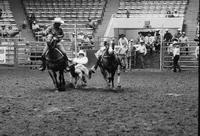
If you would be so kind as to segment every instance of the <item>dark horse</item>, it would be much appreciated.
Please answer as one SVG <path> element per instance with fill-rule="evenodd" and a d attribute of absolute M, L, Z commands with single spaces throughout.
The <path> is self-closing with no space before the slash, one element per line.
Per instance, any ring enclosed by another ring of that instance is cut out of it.
<path fill-rule="evenodd" d="M 112 88 L 114 88 L 114 77 L 116 70 L 117 72 L 117 77 L 118 75 L 117 83 L 119 88 L 121 88 L 120 81 L 120 68 L 122 65 L 119 58 L 114 52 L 114 51 L 110 44 L 108 48 L 106 48 L 106 49 L 102 56 L 101 61 L 99 64 L 100 69 L 102 74 L 104 78 L 107 83 L 107 85 L 110 89 L 111 84 L 110 86 L 111 82 L 112 84 Z"/>
<path fill-rule="evenodd" d="M 48 71 L 49 74 L 53 81 L 55 88 L 59 90 L 57 91 L 63 91 L 65 90 L 65 86 L 64 71 L 66 68 L 68 64 L 64 57 L 64 56 L 61 52 L 56 46 L 56 42 L 57 43 L 54 39 L 53 41 L 53 36 L 52 38 L 49 46 L 49 50 L 46 52 L 45 56 L 46 60 L 46 64 Z M 57 73 L 59 73 L 59 78 L 57 78 Z"/>

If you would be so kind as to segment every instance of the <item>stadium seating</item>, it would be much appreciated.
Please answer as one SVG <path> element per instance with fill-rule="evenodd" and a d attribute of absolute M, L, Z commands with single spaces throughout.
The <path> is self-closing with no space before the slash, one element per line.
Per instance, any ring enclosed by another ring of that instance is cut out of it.
<path fill-rule="evenodd" d="M 76 23 L 77 25 L 78 31 L 82 31 L 86 34 L 92 35 L 94 30 L 90 28 L 86 28 L 86 24 L 88 23 L 88 18 L 91 18 L 99 21 L 99 23 L 102 19 L 106 3 L 106 0 L 59 0 L 55 2 L 56 1 L 50 0 L 24 0 L 23 2 L 27 15 L 28 16 L 33 13 L 35 14 L 36 19 L 39 24 L 39 25 L 43 25 L 47 26 L 51 23 L 50 19 L 51 20 L 55 17 L 61 17 L 65 22 L 64 26 L 63 24 L 62 26 L 66 36 L 66 38 L 69 38 L 69 35 L 74 32 L 74 29 Z"/>
<path fill-rule="evenodd" d="M 128 9 L 130 16 L 128 17 L 166 17 L 167 11 L 171 11 L 172 12 L 177 11 L 179 17 L 184 17 L 186 6 L 188 2 L 187 0 L 165 0 L 167 1 L 161 0 L 120 0 L 120 4 L 118 9 L 116 17 L 127 17 L 126 14 L 126 10 Z"/>
<path fill-rule="evenodd" d="M 16 26 L 15 20 L 13 16 L 12 11 L 10 9 L 10 5 L 8 1 L 9 0 L 0 0 L 0 9 L 2 9 L 2 16 L 0 20 L 0 27 L 2 26 L 6 26 L 10 25 L 8 26 L 12 25 L 13 29 L 17 29 L 17 24 Z"/>

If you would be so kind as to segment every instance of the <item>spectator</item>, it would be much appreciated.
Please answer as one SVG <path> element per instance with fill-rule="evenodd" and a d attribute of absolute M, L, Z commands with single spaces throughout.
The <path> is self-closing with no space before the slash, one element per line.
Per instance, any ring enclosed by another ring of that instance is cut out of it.
<path fill-rule="evenodd" d="M 156 51 L 159 52 L 160 50 L 161 41 L 161 37 L 158 29 L 155 33 L 154 40 L 155 38 L 155 41 L 154 46 Z"/>
<path fill-rule="evenodd" d="M 32 13 L 29 18 L 30 29 L 31 28 L 32 30 L 32 24 L 35 20 L 36 21 L 35 15 L 36 14 Z"/>
<path fill-rule="evenodd" d="M 72 33 L 70 38 L 71 44 L 72 42 L 71 47 L 71 49 L 74 53 L 75 51 L 75 33 Z"/>
<path fill-rule="evenodd" d="M 133 39 L 132 38 L 129 42 L 127 56 L 127 69 L 131 69 L 131 61 L 130 63 L 131 59 L 132 56 L 135 57 L 134 55 L 136 54 L 132 54 L 134 43 Z"/>
<path fill-rule="evenodd" d="M 0 20 L 2 17 L 3 11 L 0 7 Z"/>
<path fill-rule="evenodd" d="M 26 29 L 27 26 L 26 19 L 24 19 L 22 26 L 23 29 Z"/>
<path fill-rule="evenodd" d="M 155 40 L 153 36 L 152 37 L 150 32 L 148 32 L 148 34 L 145 38 L 145 44 L 148 51 L 149 49 L 151 55 L 153 52 L 153 50 L 155 50 L 154 44 Z"/>
<path fill-rule="evenodd" d="M 83 42 L 84 36 L 84 35 L 83 31 L 82 31 L 78 33 L 77 36 L 77 40 L 78 46 L 81 46 Z"/>
<path fill-rule="evenodd" d="M 168 9 L 166 17 L 171 17 L 172 15 L 172 14 L 171 10 Z"/>
<path fill-rule="evenodd" d="M 33 21 L 32 26 L 33 33 L 40 31 L 41 31 L 41 30 L 40 26 L 35 22 L 37 21 Z"/>
<path fill-rule="evenodd" d="M 187 56 L 188 54 L 188 48 L 187 47 L 189 46 L 188 42 L 189 40 L 185 33 L 186 32 L 182 32 L 182 34 L 180 38 L 179 39 L 180 44 L 181 42 L 181 47 L 186 47 L 185 50 Z"/>
<path fill-rule="evenodd" d="M 7 32 L 7 36 L 11 38 L 17 36 L 15 35 L 19 34 L 20 30 L 14 30 L 12 26 L 10 26 L 12 25 L 8 26 Z"/>
<path fill-rule="evenodd" d="M 97 21 L 95 20 L 90 19 L 92 18 L 88 18 L 88 22 L 87 27 L 92 28 L 94 31 L 96 29 L 97 25 Z"/>
<path fill-rule="evenodd" d="M 179 62 L 180 54 L 180 48 L 178 43 L 176 44 L 174 44 L 173 53 L 173 71 L 176 72 L 176 68 L 178 68 L 179 72 L 181 72 L 181 70 L 178 60 Z"/>
<path fill-rule="evenodd" d="M 122 34 L 119 39 L 118 44 L 122 49 L 124 46 L 128 46 L 128 39 L 124 36 L 126 35 Z"/>
<path fill-rule="evenodd" d="M 174 17 L 179 17 L 178 11 L 176 9 L 173 14 Z"/>
<path fill-rule="evenodd" d="M 77 39 L 82 41 L 84 37 L 84 34 L 82 30 L 79 34 L 78 32 Z"/>
<path fill-rule="evenodd" d="M 170 44 L 167 49 L 168 54 L 172 57 L 172 61 L 173 59 L 173 55 L 174 45 L 178 43 L 178 40 L 177 39 L 173 39 L 173 43 Z M 170 64 L 172 67 L 173 69 L 173 64 L 171 62 Z"/>
<path fill-rule="evenodd" d="M 128 19 L 130 17 L 130 13 L 128 9 L 126 9 L 126 15 Z"/>
<path fill-rule="evenodd" d="M 178 31 L 174 34 L 173 39 L 179 39 L 181 37 L 182 33 L 181 34 L 181 29 L 180 28 L 176 30 Z"/>
<path fill-rule="evenodd" d="M 167 46 L 171 41 L 173 36 L 172 35 L 167 28 L 166 31 L 164 35 L 164 41 L 166 44 Z"/>
<path fill-rule="evenodd" d="M 141 67 L 143 70 L 144 66 L 144 56 L 146 55 L 147 51 L 146 47 L 145 46 L 145 41 L 140 41 L 140 44 L 139 45 L 135 45 L 136 51 L 138 55 L 139 60 L 141 64 Z"/>
<path fill-rule="evenodd" d="M 5 25 L 2 25 L 0 35 L 4 38 L 8 37 L 7 36 L 7 32 L 6 27 Z"/>
<path fill-rule="evenodd" d="M 94 39 L 94 38 L 91 34 L 91 36 L 88 36 L 88 37 L 90 41 L 90 43 L 93 47 L 95 42 Z"/>
<path fill-rule="evenodd" d="M 84 35 L 83 39 L 83 43 L 86 43 L 87 45 L 90 44 L 90 40 L 87 35 Z"/>
<path fill-rule="evenodd" d="M 141 32 L 138 32 L 138 36 L 139 35 L 137 39 L 137 43 L 139 44 L 141 40 L 142 42 L 144 39 L 144 37 Z"/>

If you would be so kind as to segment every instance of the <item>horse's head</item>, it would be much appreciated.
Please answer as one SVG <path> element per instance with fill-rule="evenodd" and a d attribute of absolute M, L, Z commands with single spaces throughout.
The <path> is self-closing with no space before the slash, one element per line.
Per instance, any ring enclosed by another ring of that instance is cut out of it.
<path fill-rule="evenodd" d="M 104 45 L 106 48 L 107 55 L 113 55 L 114 53 L 114 51 L 112 47 L 112 46 L 113 45 L 106 42 L 108 41 L 104 42 Z"/>

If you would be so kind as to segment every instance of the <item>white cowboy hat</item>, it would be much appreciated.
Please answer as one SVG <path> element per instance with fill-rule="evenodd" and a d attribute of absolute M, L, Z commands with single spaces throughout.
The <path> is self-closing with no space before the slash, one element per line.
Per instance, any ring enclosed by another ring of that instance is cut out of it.
<path fill-rule="evenodd" d="M 83 54 L 85 57 L 85 52 L 82 50 L 81 49 L 78 53 L 78 55 Z"/>
<path fill-rule="evenodd" d="M 54 18 L 53 23 L 57 23 L 64 24 L 64 21 L 62 19 L 57 17 L 58 18 Z"/>
<path fill-rule="evenodd" d="M 169 31 L 167 28 L 165 31 Z"/>

